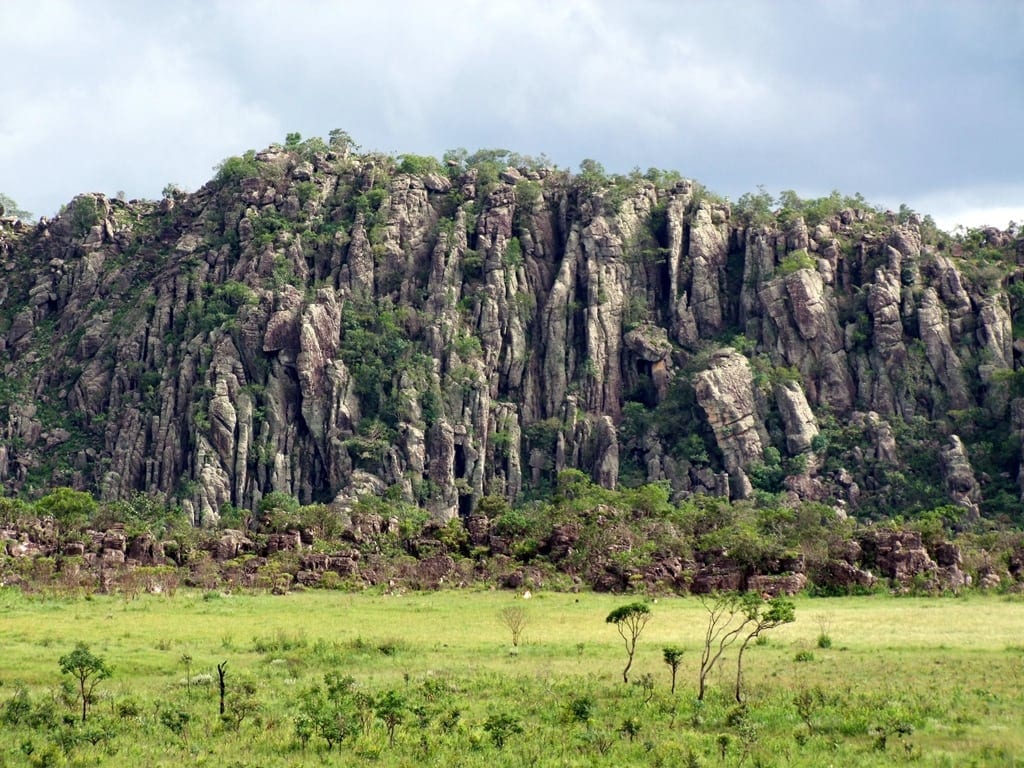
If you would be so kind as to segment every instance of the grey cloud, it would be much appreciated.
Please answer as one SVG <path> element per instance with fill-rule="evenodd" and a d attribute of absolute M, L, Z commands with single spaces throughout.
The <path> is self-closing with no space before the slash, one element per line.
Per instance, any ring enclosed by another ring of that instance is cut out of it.
<path fill-rule="evenodd" d="M 197 187 L 220 158 L 281 139 L 287 130 L 317 136 L 342 126 L 368 149 L 439 154 L 450 147 L 504 147 L 530 154 L 545 153 L 565 167 L 591 156 L 615 172 L 655 166 L 678 169 L 733 198 L 760 185 L 822 195 L 834 188 L 880 200 L 952 199 L 949 190 L 970 189 L 993 196 L 981 205 L 1024 208 L 1013 183 L 1018 128 L 1024 117 L 1024 6 L 1014 2 L 746 2 L 567 0 L 383 2 L 188 2 L 172 4 L 35 2 L 0 3 L 0 44 L 31 73 L 0 84 L 0 97 L 13 107 L 0 116 L 0 188 L 34 211 L 49 212 L 78 191 L 97 189 L 152 196 L 169 180 Z"/>

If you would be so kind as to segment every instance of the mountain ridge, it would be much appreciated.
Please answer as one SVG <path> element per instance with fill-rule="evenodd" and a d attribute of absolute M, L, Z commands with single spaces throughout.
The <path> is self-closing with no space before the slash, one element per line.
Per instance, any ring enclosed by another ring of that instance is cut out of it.
<path fill-rule="evenodd" d="M 213 180 L 193 194 L 171 188 L 157 204 L 79 195 L 59 216 L 31 227 L 4 220 L 0 248 L 6 274 L 0 324 L 4 382 L 0 397 L 0 480 L 9 491 L 37 494 L 58 484 L 87 489 L 110 501 L 141 491 L 181 504 L 196 524 L 212 524 L 227 509 L 254 509 L 272 492 L 345 506 L 366 492 L 424 508 L 439 518 L 467 517 L 487 495 L 519 501 L 551 491 L 560 470 L 579 469 L 604 487 L 663 481 L 675 495 L 784 493 L 870 518 L 955 505 L 966 525 L 982 516 L 1019 521 L 1020 438 L 1024 425 L 1014 321 L 1021 311 L 1021 233 L 985 229 L 952 238 L 909 209 L 889 214 L 837 195 L 809 202 L 784 194 L 777 207 L 762 191 L 729 204 L 691 181 L 663 171 L 612 177 L 590 161 L 575 175 L 496 150 L 434 158 L 358 154 L 344 135 L 325 141 L 300 139 L 224 161 Z"/>

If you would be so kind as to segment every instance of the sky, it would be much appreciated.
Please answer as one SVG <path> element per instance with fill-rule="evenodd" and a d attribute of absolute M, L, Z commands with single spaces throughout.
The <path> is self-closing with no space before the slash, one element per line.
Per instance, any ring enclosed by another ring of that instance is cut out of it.
<path fill-rule="evenodd" d="M 1024 221 L 1024 0 L 334 0 L 184 0 L 161 2 L 112 0 L 0 0 L 0 190 L 35 215 L 51 215 L 79 192 L 125 193 L 129 198 L 158 198 L 168 182 L 193 191 L 203 185 L 223 158 L 284 141 L 287 132 L 324 137 L 340 127 L 366 150 L 436 155 L 453 148 L 504 148 L 526 155 L 546 155 L 559 167 L 576 169 L 583 158 L 597 159 L 610 173 L 655 167 L 677 171 L 734 200 L 762 185 L 774 194 L 788 189 L 810 198 L 837 190 L 895 210 L 902 202 L 949 228 Z"/>

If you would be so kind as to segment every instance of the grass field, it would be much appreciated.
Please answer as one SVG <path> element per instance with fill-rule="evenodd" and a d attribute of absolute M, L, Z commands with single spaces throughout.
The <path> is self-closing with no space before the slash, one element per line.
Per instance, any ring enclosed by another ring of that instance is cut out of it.
<path fill-rule="evenodd" d="M 1024 766 L 1024 602 L 997 597 L 895 598 L 884 596 L 797 600 L 796 622 L 769 632 L 765 643 L 750 648 L 745 661 L 746 707 L 738 707 L 732 696 L 734 653 L 713 674 L 705 702 L 694 701 L 706 613 L 696 598 L 663 598 L 651 604 L 652 618 L 640 638 L 629 686 L 622 683 L 624 644 L 604 617 L 629 599 L 605 595 L 540 593 L 527 601 L 501 591 L 457 591 L 395 595 L 315 591 L 282 596 L 179 593 L 174 597 L 46 599 L 3 590 L 0 594 L 0 765 L 295 766 L 319 765 L 584 766 L 598 765 Z M 114 674 L 98 684 L 87 723 L 82 725 L 74 693 L 63 684 L 58 659 L 72 650 L 80 640 L 110 665 Z M 517 650 L 498 613 L 510 604 L 524 608 L 528 622 Z M 685 647 L 676 695 L 669 694 L 670 675 L 661 650 L 668 643 Z M 220 719 L 216 664 L 226 661 L 227 719 Z M 331 698 L 329 672 L 355 680 Z M 324 732 L 341 740 L 329 749 Z M 823 632 L 832 646 L 818 647 Z"/>

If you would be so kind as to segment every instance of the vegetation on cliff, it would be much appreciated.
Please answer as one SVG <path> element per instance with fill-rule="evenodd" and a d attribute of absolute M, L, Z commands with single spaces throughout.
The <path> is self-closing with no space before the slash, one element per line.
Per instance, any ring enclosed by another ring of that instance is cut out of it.
<path fill-rule="evenodd" d="M 62 485 L 89 491 L 108 504 L 141 493 L 201 526 L 258 515 L 265 500 L 281 493 L 305 507 L 327 504 L 339 517 L 367 495 L 466 522 L 490 496 L 519 508 L 557 493 L 560 472 L 574 469 L 607 490 L 658 486 L 676 506 L 719 495 L 767 509 L 821 503 L 867 522 L 940 510 L 957 529 L 1019 524 L 1023 416 L 1017 335 L 1024 299 L 1024 241 L 1018 231 L 980 230 L 949 236 L 912 211 L 881 212 L 858 197 L 749 194 L 732 204 L 677 174 L 656 170 L 613 176 L 589 160 L 574 174 L 501 150 L 449 152 L 443 159 L 361 153 L 340 130 L 326 141 L 290 134 L 284 144 L 224 160 L 212 181 L 193 194 L 171 187 L 156 204 L 81 194 L 58 217 L 26 227 L 4 218 L 0 244 L 6 279 L 0 307 L 0 479 L 9 491 L 34 500 Z"/>

